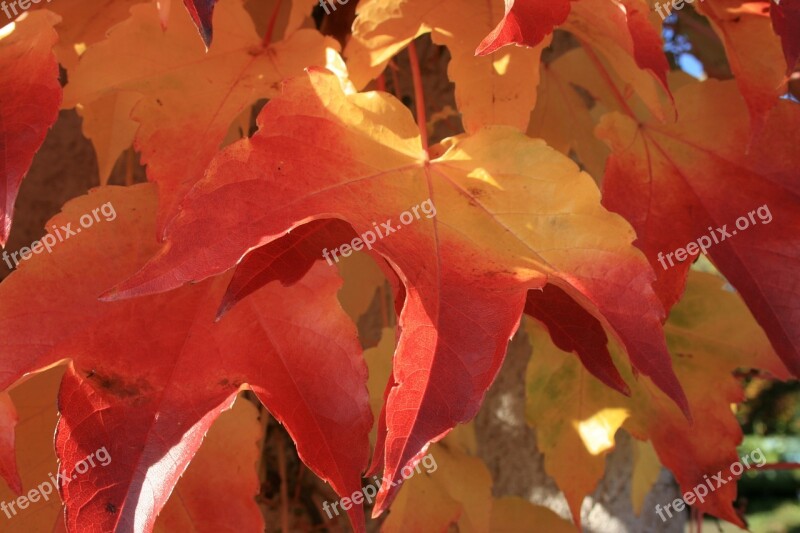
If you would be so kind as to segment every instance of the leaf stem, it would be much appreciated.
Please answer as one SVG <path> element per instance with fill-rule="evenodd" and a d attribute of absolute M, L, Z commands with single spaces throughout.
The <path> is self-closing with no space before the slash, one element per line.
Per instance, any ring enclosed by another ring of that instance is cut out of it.
<path fill-rule="evenodd" d="M 588 44 L 581 40 L 579 40 L 584 50 L 591 61 L 595 66 L 603 79 L 609 87 L 623 110 L 632 118 L 638 122 L 638 118 L 620 92 L 618 88 L 600 60 L 599 59 L 592 48 Z"/>
<path fill-rule="evenodd" d="M 396 98 L 400 99 L 399 90 L 400 87 L 398 73 L 399 68 L 397 66 L 394 59 L 389 62 L 388 67 L 392 76 L 392 93 Z"/>
<path fill-rule="evenodd" d="M 288 484 L 286 464 L 286 456 L 283 435 L 276 432 L 276 440 L 277 454 L 280 482 L 280 515 L 281 529 L 282 533 L 289 533 L 290 529 L 289 524 L 289 509 Z"/>
<path fill-rule="evenodd" d="M 282 0 L 277 0 L 276 4 L 271 17 L 264 39 L 262 45 L 266 48 L 271 44 L 273 32 L 275 26 L 282 2 Z"/>
<path fill-rule="evenodd" d="M 428 141 L 424 94 L 419 64 L 419 60 L 414 41 L 411 41 L 408 46 L 409 59 L 412 75 L 415 95 L 416 115 L 422 143 L 425 152 L 428 153 L 429 146 Z"/>

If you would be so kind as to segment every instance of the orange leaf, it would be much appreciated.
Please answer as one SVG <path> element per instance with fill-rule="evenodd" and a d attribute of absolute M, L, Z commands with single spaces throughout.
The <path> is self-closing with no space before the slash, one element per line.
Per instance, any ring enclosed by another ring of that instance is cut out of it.
<path fill-rule="evenodd" d="M 723 274 L 737 288 L 789 369 L 800 377 L 800 314 L 798 304 L 800 285 L 800 255 L 795 229 L 800 219 L 797 176 L 800 160 L 795 141 L 788 133 L 800 129 L 800 106 L 782 100 L 766 123 L 758 140 L 748 148 L 749 138 L 747 110 L 733 82 L 709 81 L 690 85 L 680 90 L 676 99 L 680 118 L 676 124 L 663 124 L 613 113 L 605 117 L 597 131 L 613 149 L 606 168 L 603 203 L 623 215 L 637 228 L 639 247 L 646 253 L 658 276 L 656 289 L 668 309 L 679 299 L 688 268 L 700 251 L 700 243 Z M 718 201 L 722 190 L 726 191 L 724 201 Z"/>
<path fill-rule="evenodd" d="M 575 87 L 587 88 L 580 78 L 587 77 L 598 78 L 598 73 L 586 53 L 580 49 L 574 49 L 559 57 L 551 63 L 541 65 L 541 80 L 538 90 L 537 104 L 531 115 L 530 122 L 527 132 L 529 136 L 542 138 L 551 146 L 565 155 L 574 154 L 589 174 L 598 182 L 602 177 L 606 159 L 609 151 L 605 144 L 594 136 L 595 121 L 594 117 L 600 107 L 599 102 L 591 102 L 592 108 L 586 100 L 597 95 L 582 96 Z"/>
<path fill-rule="evenodd" d="M 6 391 L 0 394 L 0 475 L 9 485 L 12 490 L 18 494 L 22 492 L 22 483 L 18 472 L 14 453 L 15 429 L 18 422 L 18 416 L 12 400 Z"/>
<path fill-rule="evenodd" d="M 526 413 L 528 422 L 537 429 L 537 446 L 545 457 L 544 468 L 548 475 L 553 478 L 564 494 L 576 524 L 580 529 L 581 521 L 580 509 L 585 496 L 592 492 L 605 472 L 606 455 L 613 450 L 615 434 L 630 414 L 629 400 L 600 382 L 586 375 L 586 370 L 572 358 L 568 359 L 539 326 L 529 322 L 528 333 L 534 350 L 526 374 Z"/>
<path fill-rule="evenodd" d="M 59 523 L 63 527 L 63 508 L 58 489 L 53 480 L 60 470 L 53 445 L 53 434 L 58 418 L 58 412 L 55 407 L 58 388 L 66 367 L 59 366 L 29 375 L 8 392 L 20 419 L 16 429 L 16 461 L 19 465 L 21 484 L 19 488 L 7 487 L 0 481 L 0 501 L 3 507 L 0 519 L 9 526 L 3 531 L 22 532 L 57 531 Z M 29 501 L 25 509 L 20 508 L 16 501 L 21 495 L 32 496 L 38 501 Z M 11 460 L 15 459 L 14 445 L 12 441 L 12 448 L 2 453 L 10 453 Z M 9 436 L 4 429 L 3 440 Z M 32 493 L 39 493 L 38 498 Z"/>
<path fill-rule="evenodd" d="M 259 441 L 264 437 L 257 407 L 240 395 L 231 410 L 222 413 L 210 430 L 188 468 L 174 489 L 163 511 L 159 514 L 154 531 L 158 533 L 168 533 L 186 531 L 215 533 L 221 531 L 264 531 L 265 526 L 263 517 L 254 497 L 260 492 L 260 483 L 256 468 L 261 452 Z"/>
<path fill-rule="evenodd" d="M 653 272 L 631 244 L 633 232 L 623 220 L 601 208 L 595 183 L 564 156 L 509 127 L 484 128 L 474 135 L 447 139 L 441 157 L 428 161 L 409 113 L 395 98 L 380 92 L 345 96 L 334 75 L 315 71 L 286 83 L 284 95 L 268 104 L 259 117 L 260 130 L 253 138 L 232 145 L 215 159 L 206 178 L 196 186 L 172 227 L 167 245 L 144 269 L 103 297 L 110 300 L 163 291 L 229 270 L 249 250 L 270 242 L 308 221 L 339 215 L 364 237 L 381 223 L 388 235 L 371 246 L 390 262 L 405 285 L 406 297 L 400 320 L 402 331 L 393 366 L 397 384 L 388 395 L 385 471 L 390 480 L 430 442 L 439 439 L 457 423 L 471 419 L 501 363 L 508 340 L 518 325 L 527 291 L 551 283 L 564 290 L 624 342 L 633 365 L 685 408 L 685 399 L 669 365 L 661 327 L 662 311 L 650 286 Z M 326 147 L 320 158 L 307 158 L 308 145 Z M 224 204 L 241 206 L 235 211 L 219 210 Z M 195 245 L 200 237 L 206 242 L 202 251 Z M 387 490 L 377 503 L 385 508 Z"/>
<path fill-rule="evenodd" d="M 780 36 L 787 67 L 787 75 L 791 75 L 800 59 L 800 6 L 797 2 L 785 1 L 776 1 L 774 0 L 769 2 L 770 8 L 770 14 L 774 31 Z"/>
<path fill-rule="evenodd" d="M 765 2 L 742 0 L 707 0 L 695 4 L 698 10 L 707 17 L 712 27 L 724 44 L 728 60 L 738 86 L 746 102 L 750 113 L 751 127 L 755 135 L 760 131 L 770 111 L 777 103 L 780 96 L 785 92 L 786 83 L 785 74 L 785 62 L 782 54 L 780 41 L 773 31 L 768 13 L 769 7 Z"/>
<path fill-rule="evenodd" d="M 61 19 L 55 28 L 58 32 L 58 41 L 53 48 L 60 64 L 70 72 L 77 66 L 80 57 L 87 47 L 104 40 L 109 29 L 130 17 L 130 9 L 135 5 L 147 2 L 148 0 L 63 0 L 46 2 L 40 0 L 39 4 L 34 4 L 31 9 L 46 9 L 57 14 Z"/>
<path fill-rule="evenodd" d="M 534 351 L 527 373 L 528 420 L 536 428 L 538 445 L 545 455 L 545 467 L 565 494 L 576 517 L 583 498 L 592 491 L 604 472 L 604 455 L 614 447 L 614 434 L 621 425 L 638 439 L 650 439 L 661 462 L 674 473 L 684 494 L 722 471 L 724 482 L 708 492 L 704 500 L 693 504 L 702 511 L 743 526 L 732 505 L 736 495 L 736 485 L 726 480 L 740 477 L 728 468 L 738 460 L 736 448 L 743 435 L 730 405 L 744 400 L 740 381 L 732 374 L 739 369 L 759 369 L 779 379 L 786 379 L 787 373 L 740 298 L 722 288 L 724 281 L 714 275 L 692 272 L 684 299 L 672 310 L 665 329 L 677 374 L 686 390 L 694 421 L 688 421 L 665 395 L 646 381 L 638 380 L 622 365 L 616 346 L 612 345 L 611 352 L 631 387 L 632 398 L 626 398 L 608 389 L 583 369 L 572 355 L 562 352 L 543 335 L 532 332 Z"/>
<path fill-rule="evenodd" d="M 527 501 L 517 497 L 502 497 L 494 500 L 492 511 L 490 533 L 528 533 L 533 524 L 539 530 L 550 533 L 575 533 L 575 527 L 571 524 L 546 507 L 531 504 Z"/>
<path fill-rule="evenodd" d="M 300 74 L 306 66 L 327 64 L 326 49 L 338 49 L 337 43 L 313 30 L 298 30 L 280 42 L 264 46 L 240 0 L 231 0 L 218 5 L 215 15 L 217 37 L 214 47 L 207 53 L 196 37 L 196 32 L 187 17 L 174 17 L 166 31 L 162 29 L 156 6 L 149 4 L 134 6 L 130 19 L 112 29 L 107 40 L 90 47 L 83 56 L 79 65 L 71 74 L 65 95 L 66 105 L 88 105 L 105 96 L 131 91 L 142 95 L 132 111 L 132 118 L 140 124 L 136 136 L 135 145 L 147 167 L 148 179 L 159 184 L 159 234 L 174 215 L 183 196 L 202 175 L 207 165 L 220 146 L 232 121 L 248 106 L 260 98 L 277 96 L 279 84 L 284 76 Z"/>
<path fill-rule="evenodd" d="M 448 69 L 448 76 L 455 84 L 455 96 L 465 129 L 471 133 L 486 125 L 509 125 L 524 131 L 527 125 L 529 109 L 534 106 L 539 78 L 538 62 L 543 48 L 549 43 L 549 39 L 532 50 L 519 48 L 509 49 L 494 57 L 474 57 L 474 48 L 480 40 L 502 16 L 497 2 L 463 2 L 456 0 L 363 0 L 358 4 L 356 21 L 353 26 L 353 36 L 345 50 L 352 79 L 357 88 L 363 88 L 371 80 L 381 74 L 392 57 L 418 36 L 429 32 L 434 43 L 446 46 L 452 55 Z"/>
<path fill-rule="evenodd" d="M 140 268 L 143 259 L 154 252 L 155 190 L 150 184 L 126 188 L 106 187 L 71 202 L 50 222 L 58 226 L 73 223 L 100 204 L 113 207 L 114 217 L 89 226 L 55 246 L 49 254 L 31 258 L 0 285 L 0 333 L 4 356 L 0 364 L 0 391 L 23 375 L 68 357 L 73 361 L 59 392 L 61 414 L 55 443 L 66 479 L 61 482 L 70 531 L 84 530 L 87 523 L 101 531 L 124 527 L 147 532 L 215 419 L 231 405 L 239 389 L 248 386 L 294 438 L 301 459 L 343 496 L 361 487 L 360 474 L 368 461 L 370 416 L 366 385 L 367 375 L 354 327 L 335 299 L 341 283 L 334 269 L 320 264 L 292 288 L 270 285 L 253 294 L 216 325 L 215 313 L 229 278 L 225 276 L 166 295 L 111 304 L 96 300 L 102 289 Z M 112 459 L 108 465 L 82 472 L 75 467 L 89 454 L 105 446 Z M 363 529 L 363 514 L 358 506 L 350 514 L 356 529 Z"/>
<path fill-rule="evenodd" d="M 476 55 L 487 55 L 504 46 L 511 44 L 534 46 L 538 44 L 558 26 L 564 22 L 570 12 L 570 0 L 507 0 L 503 19 L 479 45 L 475 51 Z"/>
<path fill-rule="evenodd" d="M 16 198 L 22 180 L 30 168 L 34 155 L 43 143 L 47 131 L 57 119 L 62 96 L 57 63 L 52 48 L 58 38 L 52 26 L 60 20 L 56 15 L 44 11 L 30 13 L 0 30 L 0 89 L 0 245 L 5 246 L 10 232 Z"/>

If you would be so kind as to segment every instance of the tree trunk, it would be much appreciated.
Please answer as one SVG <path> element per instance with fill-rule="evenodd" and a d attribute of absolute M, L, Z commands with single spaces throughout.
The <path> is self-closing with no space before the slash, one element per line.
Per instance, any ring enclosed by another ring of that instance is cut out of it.
<path fill-rule="evenodd" d="M 535 430 L 528 426 L 525 420 L 525 380 L 526 368 L 532 351 L 525 331 L 521 328 L 510 344 L 507 358 L 476 419 L 479 456 L 486 462 L 494 480 L 493 491 L 495 497 L 516 496 L 549 508 L 568 520 L 570 515 L 566 500 L 552 479 L 545 473 L 543 456 L 537 448 Z M 637 532 L 681 533 L 685 530 L 686 516 L 685 512 L 663 522 L 653 510 L 656 504 L 664 504 L 680 497 L 678 487 L 670 473 L 663 468 L 661 475 L 646 499 L 640 517 L 634 513 L 631 500 L 631 477 L 633 470 L 633 439 L 623 429 L 616 433 L 616 448 L 607 456 L 605 476 L 599 483 L 594 493 L 584 500 L 581 511 L 583 531 L 600 533 L 617 532 Z"/>

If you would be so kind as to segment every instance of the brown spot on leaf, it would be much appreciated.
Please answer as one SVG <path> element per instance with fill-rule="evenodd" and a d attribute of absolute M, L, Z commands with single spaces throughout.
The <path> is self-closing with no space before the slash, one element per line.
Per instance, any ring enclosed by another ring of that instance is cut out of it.
<path fill-rule="evenodd" d="M 476 198 L 476 199 L 481 197 L 485 194 L 485 190 L 475 187 L 471 187 L 473 188 L 468 188 L 468 191 L 472 197 Z"/>
<path fill-rule="evenodd" d="M 232 380 L 232 381 L 227 378 L 223 378 L 222 380 L 218 381 L 218 385 L 224 388 L 234 388 L 238 389 L 244 381 L 240 380 Z"/>
<path fill-rule="evenodd" d="M 143 396 L 148 394 L 153 388 L 146 379 L 139 378 L 134 382 L 126 381 L 122 376 L 113 374 L 105 374 L 94 370 L 85 376 L 110 393 L 121 398 L 130 398 Z"/>

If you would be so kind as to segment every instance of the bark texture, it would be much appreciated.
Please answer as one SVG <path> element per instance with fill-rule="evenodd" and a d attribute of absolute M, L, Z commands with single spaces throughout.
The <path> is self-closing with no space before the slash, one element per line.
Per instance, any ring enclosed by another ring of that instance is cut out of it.
<path fill-rule="evenodd" d="M 569 520 L 570 514 L 566 500 L 544 469 L 544 458 L 537 448 L 535 430 L 529 427 L 525 420 L 525 378 L 526 368 L 532 351 L 525 330 L 521 329 L 512 340 L 505 362 L 476 419 L 479 454 L 488 466 L 494 480 L 493 491 L 496 497 L 517 496 L 547 507 Z M 631 476 L 633 469 L 632 437 L 621 429 L 616 435 L 616 448 L 607 456 L 605 477 L 601 480 L 593 494 L 585 499 L 581 511 L 583 531 L 594 533 L 634 532 L 639 533 L 681 533 L 685 530 L 686 512 L 664 522 L 654 512 L 655 505 L 670 502 L 679 497 L 678 487 L 668 470 L 662 470 L 660 477 L 647 497 L 640 517 L 635 515 L 631 501 Z"/>

